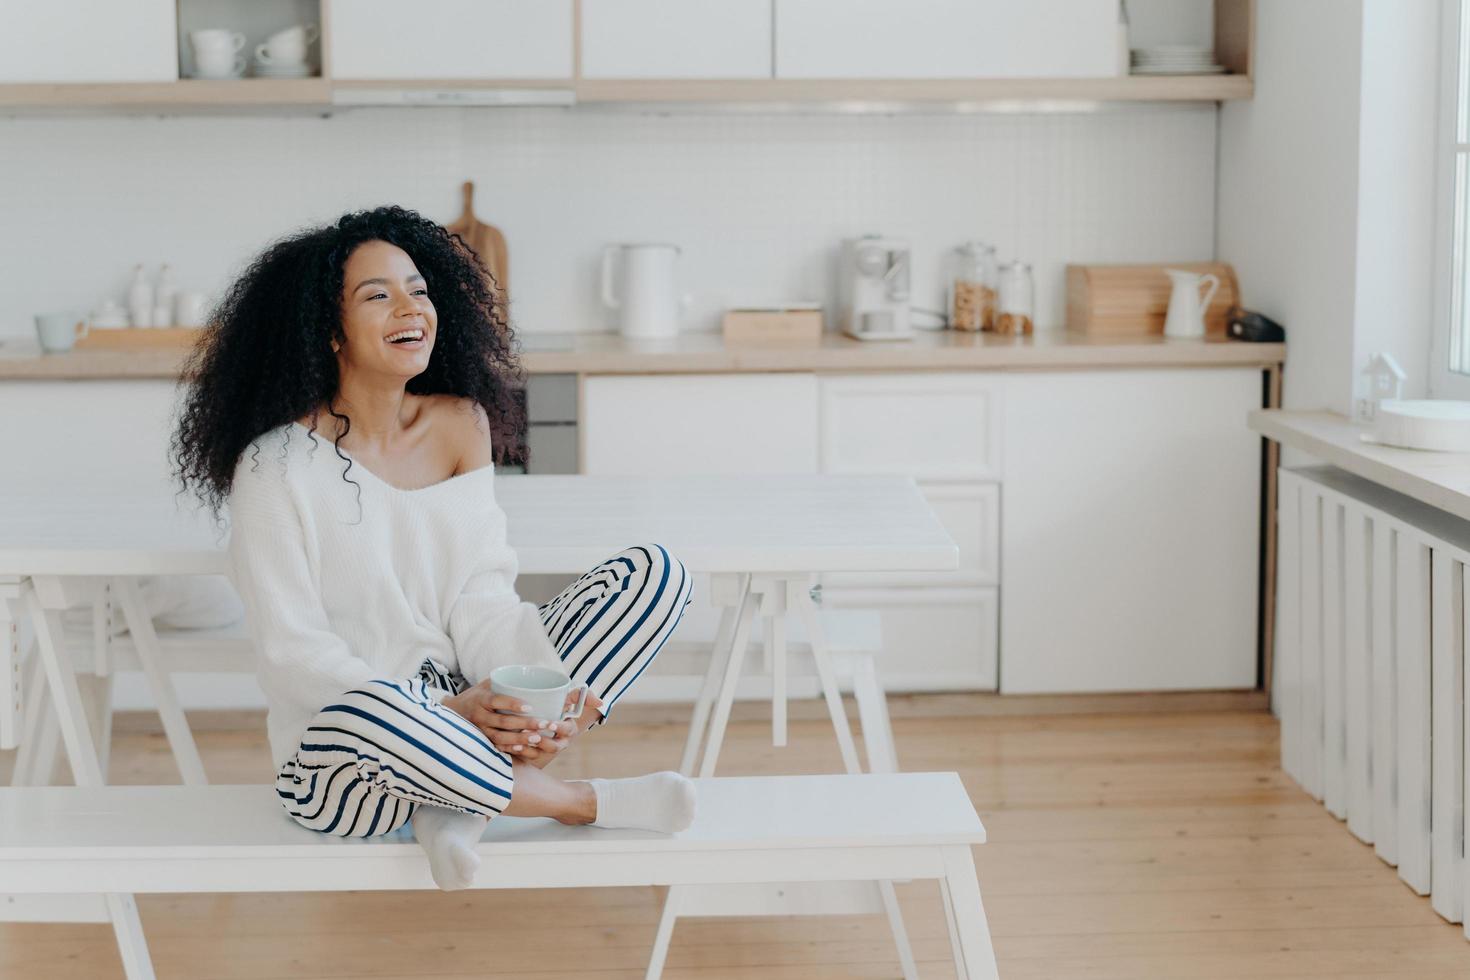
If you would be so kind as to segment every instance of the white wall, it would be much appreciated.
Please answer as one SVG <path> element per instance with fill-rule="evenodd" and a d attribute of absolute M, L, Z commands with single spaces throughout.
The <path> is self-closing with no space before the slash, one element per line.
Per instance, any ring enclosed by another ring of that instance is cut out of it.
<path fill-rule="evenodd" d="M 946 248 L 975 237 L 1036 264 L 1040 325 L 1062 322 L 1063 265 L 1069 261 L 1148 261 L 1210 259 L 1214 251 L 1215 108 L 1133 107 L 1078 115 L 640 115 L 611 111 L 424 109 L 351 111 L 328 117 L 0 118 L 0 334 L 28 333 L 33 312 L 90 307 L 107 293 L 122 299 L 134 262 L 173 262 L 184 285 L 216 291 L 270 238 L 354 208 L 395 201 L 447 222 L 458 214 L 460 181 L 476 180 L 478 214 L 503 228 L 509 241 L 515 320 L 527 332 L 600 330 L 610 327 L 596 299 L 595 267 L 604 242 L 663 239 L 684 245 L 683 273 L 696 298 L 689 329 L 715 329 L 721 308 L 749 296 L 830 299 L 833 253 L 842 237 L 870 232 L 908 236 L 914 244 L 917 304 L 941 308 L 940 261 Z"/>
<path fill-rule="evenodd" d="M 1354 370 L 1361 370 L 1376 351 L 1390 352 L 1407 372 L 1406 390 L 1413 395 L 1424 395 L 1428 384 L 1430 335 L 1433 330 L 1435 274 L 1434 264 L 1436 130 L 1438 115 L 1440 0 L 1364 0 L 1359 157 L 1358 240 L 1354 328 Z"/>
<path fill-rule="evenodd" d="M 1255 96 L 1252 101 L 1226 104 L 1220 114 L 1218 257 L 1236 267 L 1244 304 L 1284 323 L 1288 334 L 1285 400 L 1287 407 L 1349 409 L 1352 395 L 1352 330 L 1357 253 L 1358 103 L 1362 0 L 1259 0 L 1256 11 Z"/>
<path fill-rule="evenodd" d="M 1434 166 L 1439 0 L 1259 0 L 1257 14 L 1254 100 L 1228 104 L 1221 110 L 1218 255 L 1237 267 L 1244 303 L 1284 322 L 1289 337 L 1284 404 L 1290 408 L 1351 410 L 1357 374 L 1375 351 L 1390 351 L 1408 373 L 1407 394 L 1422 395 L 1426 389 L 1433 302 Z"/>

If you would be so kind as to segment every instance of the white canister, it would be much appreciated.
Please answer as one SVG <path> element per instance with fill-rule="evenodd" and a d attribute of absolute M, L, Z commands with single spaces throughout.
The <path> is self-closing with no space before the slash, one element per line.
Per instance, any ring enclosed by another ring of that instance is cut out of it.
<path fill-rule="evenodd" d="M 680 247 L 669 244 L 639 244 L 609 245 L 604 248 L 601 271 L 601 292 L 604 303 L 618 313 L 619 330 L 624 336 L 640 338 L 661 338 L 675 336 L 679 330 L 682 301 L 677 282 L 677 263 Z"/>
<path fill-rule="evenodd" d="M 204 293 L 196 291 L 182 291 L 176 296 L 174 323 L 179 326 L 192 327 L 202 326 L 207 313 L 207 300 Z"/>

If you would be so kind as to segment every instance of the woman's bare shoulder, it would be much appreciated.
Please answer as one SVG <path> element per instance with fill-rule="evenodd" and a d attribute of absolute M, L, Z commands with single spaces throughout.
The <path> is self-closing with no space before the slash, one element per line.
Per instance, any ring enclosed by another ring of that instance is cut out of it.
<path fill-rule="evenodd" d="M 436 424 L 444 428 L 448 442 L 453 448 L 458 459 L 457 472 L 465 472 L 491 464 L 493 457 L 490 428 L 487 415 L 483 407 L 472 398 L 449 395 L 432 395 L 430 408 L 435 414 Z"/>

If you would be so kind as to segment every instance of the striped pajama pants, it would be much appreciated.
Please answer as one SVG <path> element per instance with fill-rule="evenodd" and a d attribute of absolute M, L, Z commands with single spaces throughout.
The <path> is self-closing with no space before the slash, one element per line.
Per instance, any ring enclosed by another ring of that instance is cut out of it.
<path fill-rule="evenodd" d="M 493 818 L 507 807 L 514 789 L 513 762 L 463 717 L 438 703 L 429 692 L 432 687 L 458 694 L 468 686 L 462 677 L 427 659 L 414 678 L 376 680 L 346 694 L 314 716 L 295 755 L 282 766 L 275 786 L 287 813 L 304 826 L 335 836 L 364 837 L 390 832 L 405 824 L 419 805 L 428 804 Z M 605 702 L 604 716 L 650 663 L 676 627 L 691 597 L 692 579 L 680 561 L 657 544 L 628 548 L 582 575 L 540 609 L 541 620 L 574 682 L 584 683 Z"/>

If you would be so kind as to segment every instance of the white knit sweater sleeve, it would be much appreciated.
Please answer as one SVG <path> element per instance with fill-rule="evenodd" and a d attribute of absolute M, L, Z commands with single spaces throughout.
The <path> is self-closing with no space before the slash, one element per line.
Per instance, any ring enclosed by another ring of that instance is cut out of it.
<path fill-rule="evenodd" d="M 539 664 L 561 668 L 562 663 L 554 645 L 541 624 L 538 607 L 521 599 L 510 586 L 515 576 L 514 558 L 510 558 L 510 567 L 506 568 L 505 551 L 486 538 L 477 552 L 478 560 L 450 606 L 446 630 L 455 648 L 461 674 L 472 685 L 487 678 L 495 667 L 512 664 Z"/>
<path fill-rule="evenodd" d="M 235 584 L 245 606 L 256 653 L 259 679 L 273 705 L 284 705 L 308 718 L 346 692 L 374 679 L 380 673 L 351 651 L 345 641 L 331 629 L 310 565 L 304 528 L 284 482 L 267 462 L 255 470 L 244 462 L 237 472 L 230 500 L 231 533 L 230 552 Z"/>

